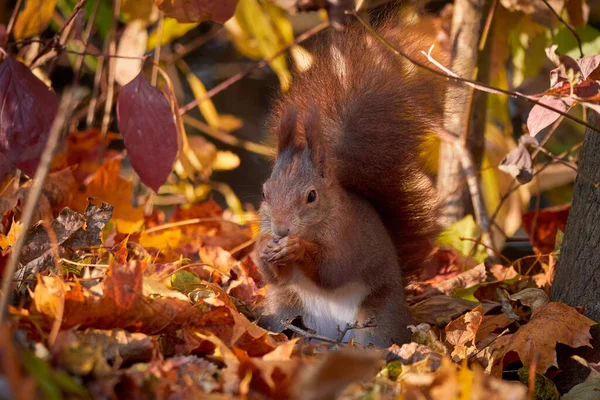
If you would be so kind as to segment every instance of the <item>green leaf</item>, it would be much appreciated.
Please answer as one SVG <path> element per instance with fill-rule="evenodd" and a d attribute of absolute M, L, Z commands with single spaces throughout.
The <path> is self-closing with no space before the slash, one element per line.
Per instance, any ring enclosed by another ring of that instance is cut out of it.
<path fill-rule="evenodd" d="M 477 290 L 482 287 L 485 287 L 489 285 L 498 285 L 498 283 L 506 283 L 507 285 L 511 285 L 517 282 L 521 279 L 521 275 L 516 275 L 515 277 L 501 281 L 490 282 L 486 282 L 466 288 L 456 288 L 452 294 L 453 297 L 473 302 L 479 303 L 481 301 L 474 296 L 474 295 Z"/>
<path fill-rule="evenodd" d="M 571 31 L 565 27 L 561 27 L 554 37 L 553 44 L 558 45 L 557 54 L 565 54 L 575 59 L 580 59 L 580 54 L 577 41 Z M 600 53 L 600 31 L 588 25 L 576 29 L 576 30 L 582 42 L 582 48 L 585 56 L 592 56 Z"/>
<path fill-rule="evenodd" d="M 485 249 L 482 245 L 478 245 L 476 250 L 473 252 L 476 243 L 471 240 L 463 240 L 466 239 L 470 239 L 477 240 L 478 236 L 478 229 L 472 215 L 470 214 L 446 228 L 446 229 L 438 238 L 436 242 L 437 245 L 445 245 L 455 249 L 464 256 L 470 256 L 481 263 L 486 257 Z"/>
<path fill-rule="evenodd" d="M 543 375 L 536 372 L 533 399 L 560 400 L 560 395 L 554 383 Z M 519 380 L 523 383 L 527 385 L 529 381 L 529 368 L 524 367 L 518 370 Z"/>
<path fill-rule="evenodd" d="M 181 270 L 171 275 L 171 286 L 175 288 L 182 293 L 187 294 L 197 288 L 202 281 L 194 274 L 184 270 Z"/>

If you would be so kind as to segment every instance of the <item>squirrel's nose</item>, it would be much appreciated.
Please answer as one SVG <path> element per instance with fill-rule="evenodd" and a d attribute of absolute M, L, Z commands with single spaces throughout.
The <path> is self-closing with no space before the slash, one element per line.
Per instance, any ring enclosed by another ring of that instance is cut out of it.
<path fill-rule="evenodd" d="M 280 237 L 285 237 L 289 234 L 290 230 L 289 227 L 283 226 L 285 225 L 276 224 L 272 224 L 271 228 L 274 235 Z"/>

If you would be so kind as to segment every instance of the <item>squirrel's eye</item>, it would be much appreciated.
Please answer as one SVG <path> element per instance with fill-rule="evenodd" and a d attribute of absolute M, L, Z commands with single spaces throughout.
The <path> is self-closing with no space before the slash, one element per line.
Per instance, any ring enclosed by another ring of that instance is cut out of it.
<path fill-rule="evenodd" d="M 317 194 L 315 190 L 311 190 L 308 195 L 307 199 L 307 203 L 311 203 L 315 201 L 317 197 Z"/>

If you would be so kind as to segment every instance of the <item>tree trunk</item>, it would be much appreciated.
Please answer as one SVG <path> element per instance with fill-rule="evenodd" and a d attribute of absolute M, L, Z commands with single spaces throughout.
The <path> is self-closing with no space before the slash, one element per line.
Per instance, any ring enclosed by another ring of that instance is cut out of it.
<path fill-rule="evenodd" d="M 600 183 L 600 133 L 588 128 L 585 133 L 584 142 L 579 163 L 579 173 L 575 182 L 573 199 L 554 279 L 551 294 L 552 300 L 564 302 L 573 306 L 583 306 L 585 315 L 596 321 L 600 321 L 600 188 L 596 187 L 589 179 Z M 600 114 L 588 109 L 589 122 L 595 126 L 600 127 Z"/>
<path fill-rule="evenodd" d="M 574 307 L 581 306 L 584 310 L 584 315 L 595 321 L 600 322 L 600 188 L 596 187 L 589 179 L 600 183 L 600 132 L 594 131 L 588 128 L 585 133 L 584 142 L 579 163 L 579 173 L 575 182 L 573 198 L 560 255 L 558 261 L 551 291 L 551 297 L 553 301 L 564 302 Z M 590 329 L 593 337 L 592 344 L 595 349 L 583 348 L 579 349 L 579 354 L 589 361 L 599 362 L 600 358 L 600 327 L 596 325 Z M 586 369 L 582 371 L 566 371 L 569 378 L 569 386 L 586 377 L 589 371 Z M 588 121 L 593 125 L 600 128 L 600 114 L 588 109 Z M 572 366 L 576 369 L 581 368 L 576 365 Z"/>
<path fill-rule="evenodd" d="M 479 46 L 482 28 L 485 21 L 486 4 L 490 2 L 486 0 L 455 0 L 451 33 L 452 49 L 451 60 L 451 69 L 459 75 L 471 79 L 478 64 Z M 472 90 L 465 85 L 454 85 L 449 87 L 444 113 L 444 126 L 446 130 L 458 137 L 463 133 L 466 121 L 471 120 L 469 124 L 470 128 L 466 140 L 469 149 L 476 163 L 475 168 L 479 169 L 483 152 L 485 118 L 485 114 L 486 98 L 484 93 L 476 94 L 478 100 L 472 102 L 473 107 L 469 107 Z M 460 165 L 459 159 L 456 155 L 452 144 L 442 142 L 440 150 L 440 159 L 437 185 L 439 197 L 443 200 L 443 212 L 441 222 L 445 227 L 465 216 L 468 202 L 469 194 Z M 477 121 L 471 121 L 472 116 L 480 116 Z"/>

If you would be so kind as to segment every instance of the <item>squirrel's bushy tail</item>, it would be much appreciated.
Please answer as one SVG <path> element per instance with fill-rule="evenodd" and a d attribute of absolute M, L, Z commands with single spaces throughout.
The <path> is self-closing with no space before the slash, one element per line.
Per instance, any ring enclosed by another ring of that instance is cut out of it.
<path fill-rule="evenodd" d="M 301 115 L 316 103 L 320 111 L 324 138 L 332 154 L 337 176 L 343 186 L 369 199 L 378 211 L 395 244 L 402 264 L 408 272 L 419 267 L 428 257 L 432 249 L 433 241 L 439 232 L 436 194 L 429 178 L 424 171 L 421 156 L 425 137 L 441 125 L 444 93 L 444 80 L 415 66 L 391 52 L 361 25 L 357 23 L 342 32 L 331 32 L 316 47 L 313 67 L 308 72 L 295 75 L 290 92 L 282 97 L 275 108 L 274 120 L 289 107 L 296 107 Z M 433 42 L 432 36 L 405 22 L 389 19 L 377 27 L 377 31 L 396 47 L 400 48 L 414 59 L 426 61 L 421 51 L 427 51 Z"/>

